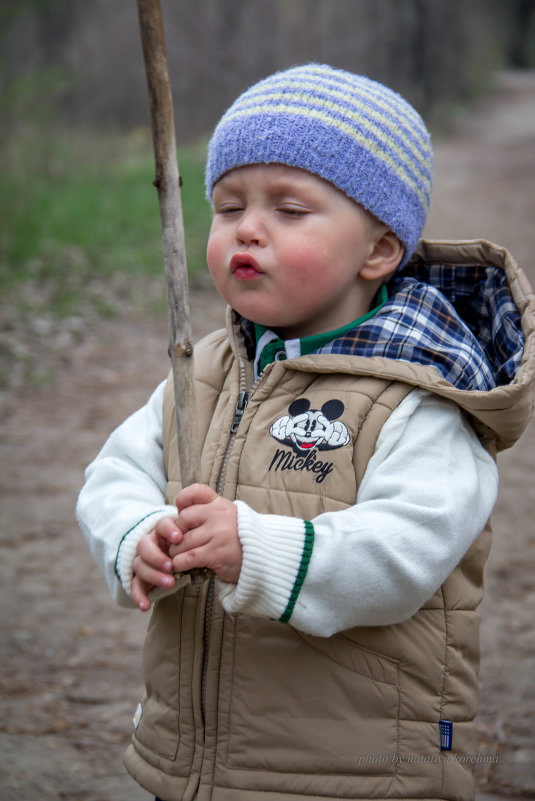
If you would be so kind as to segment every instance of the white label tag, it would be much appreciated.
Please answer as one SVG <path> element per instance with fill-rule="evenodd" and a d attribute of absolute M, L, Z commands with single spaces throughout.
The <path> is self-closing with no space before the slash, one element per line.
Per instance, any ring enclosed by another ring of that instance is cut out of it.
<path fill-rule="evenodd" d="M 133 719 L 134 728 L 137 729 L 143 713 L 141 703 L 138 703 Z"/>

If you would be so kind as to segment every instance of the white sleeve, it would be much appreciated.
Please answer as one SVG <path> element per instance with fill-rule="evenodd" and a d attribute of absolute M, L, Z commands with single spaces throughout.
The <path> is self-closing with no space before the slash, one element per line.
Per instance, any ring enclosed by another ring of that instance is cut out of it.
<path fill-rule="evenodd" d="M 355 626 L 389 625 L 406 619 L 416 612 L 434 593 L 459 562 L 487 522 L 497 497 L 498 474 L 495 462 L 485 450 L 459 408 L 448 401 L 417 389 L 408 395 L 383 426 L 353 506 L 343 511 L 327 512 L 306 523 L 295 518 L 258 514 L 242 502 L 237 502 L 239 533 L 245 555 L 238 585 L 219 584 L 220 597 L 227 610 L 283 620 L 308 633 L 324 636 Z"/>
<path fill-rule="evenodd" d="M 152 529 L 159 518 L 170 516 L 176 517 L 176 508 L 165 504 L 166 479 L 162 445 L 162 404 L 165 381 L 155 391 L 145 406 L 125 420 L 111 435 L 94 461 L 86 469 L 85 482 L 78 499 L 76 512 L 78 521 L 94 557 L 104 573 L 112 595 L 117 603 L 127 606 L 133 606 L 130 596 L 132 576 L 132 564 L 140 537 Z"/>

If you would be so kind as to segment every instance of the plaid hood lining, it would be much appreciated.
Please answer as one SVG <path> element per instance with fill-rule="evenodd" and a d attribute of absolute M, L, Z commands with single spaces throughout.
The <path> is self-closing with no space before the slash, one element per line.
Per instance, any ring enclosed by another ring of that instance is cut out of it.
<path fill-rule="evenodd" d="M 520 366 L 524 344 L 519 313 L 512 298 L 505 273 L 494 266 L 464 266 L 410 262 L 402 271 L 398 271 L 388 285 L 389 299 L 374 317 L 318 349 L 317 353 L 353 355 L 361 357 L 382 357 L 436 367 L 444 379 L 460 390 L 487 390 L 512 382 Z M 249 358 L 254 357 L 255 342 L 253 325 L 242 318 L 242 329 Z"/>

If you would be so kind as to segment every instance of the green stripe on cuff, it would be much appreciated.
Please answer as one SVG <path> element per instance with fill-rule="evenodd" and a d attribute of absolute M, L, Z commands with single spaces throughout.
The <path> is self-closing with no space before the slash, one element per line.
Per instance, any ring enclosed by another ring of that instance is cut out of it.
<path fill-rule="evenodd" d="M 312 522 L 304 520 L 305 533 L 305 537 L 302 555 L 300 564 L 292 590 L 285 610 L 279 619 L 280 622 L 287 623 L 292 615 L 298 596 L 306 576 L 313 548 L 314 538 L 314 528 Z"/>
<path fill-rule="evenodd" d="M 114 572 L 117 578 L 121 580 L 119 575 L 118 568 L 119 555 L 121 547 L 124 541 L 129 534 L 138 526 L 152 515 L 156 514 L 156 511 L 150 512 L 138 521 L 127 531 L 122 536 L 118 546 L 115 560 L 114 565 Z"/>

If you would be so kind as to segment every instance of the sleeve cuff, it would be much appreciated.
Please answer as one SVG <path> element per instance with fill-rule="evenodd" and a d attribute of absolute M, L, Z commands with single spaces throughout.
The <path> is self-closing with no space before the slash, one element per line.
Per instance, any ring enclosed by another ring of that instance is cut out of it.
<path fill-rule="evenodd" d="M 115 573 L 127 595 L 131 598 L 131 590 L 133 575 L 133 562 L 137 552 L 137 545 L 142 536 L 150 532 L 159 520 L 165 517 L 171 517 L 176 518 L 177 514 L 176 507 L 169 506 L 152 512 L 141 520 L 124 535 L 119 545 L 115 562 Z"/>
<path fill-rule="evenodd" d="M 275 515 L 258 514 L 242 501 L 234 501 L 238 511 L 238 532 L 243 551 L 243 561 L 239 580 L 236 585 L 219 581 L 219 599 L 228 613 L 243 612 L 254 616 L 271 618 L 285 622 L 289 621 L 306 574 L 313 548 L 314 530 L 312 523 L 297 518 Z"/>

